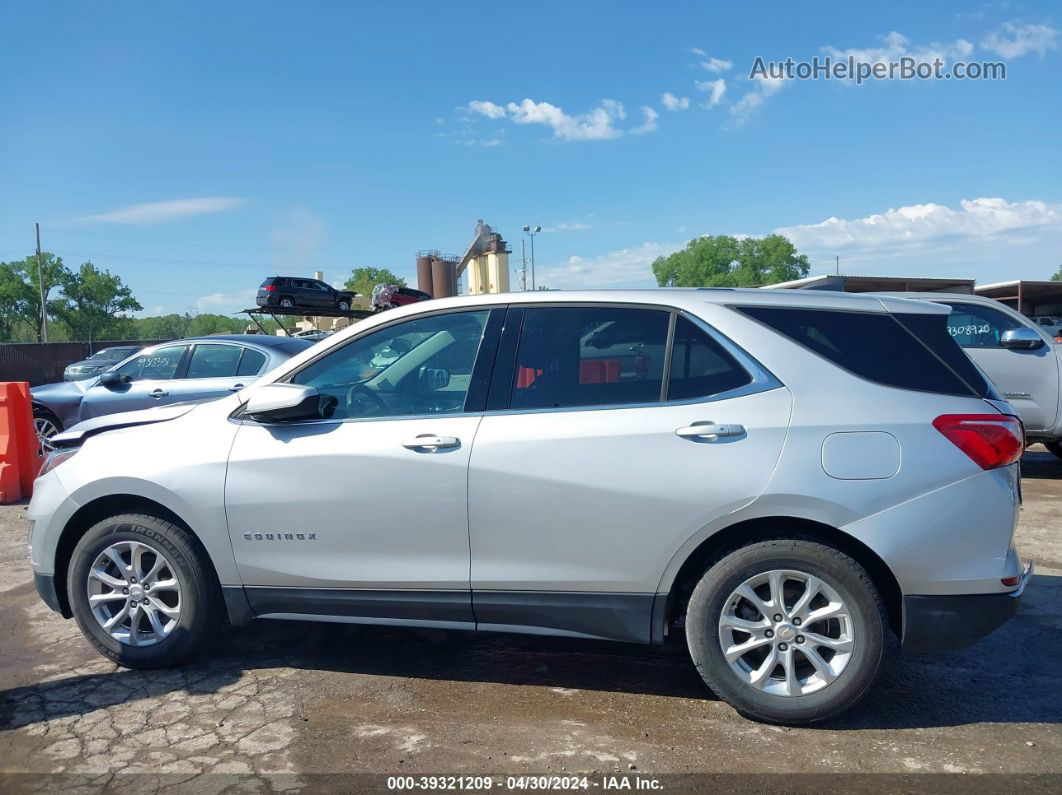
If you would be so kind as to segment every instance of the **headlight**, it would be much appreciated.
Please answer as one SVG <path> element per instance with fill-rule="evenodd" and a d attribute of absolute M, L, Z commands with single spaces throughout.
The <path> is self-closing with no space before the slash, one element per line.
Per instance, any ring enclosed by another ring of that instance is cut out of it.
<path fill-rule="evenodd" d="M 74 448 L 56 449 L 48 454 L 37 477 L 41 477 L 57 467 L 77 453 L 80 448 Z"/>

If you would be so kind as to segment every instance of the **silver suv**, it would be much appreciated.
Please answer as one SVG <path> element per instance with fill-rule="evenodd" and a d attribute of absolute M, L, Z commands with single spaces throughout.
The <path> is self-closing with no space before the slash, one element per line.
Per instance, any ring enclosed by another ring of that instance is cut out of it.
<path fill-rule="evenodd" d="M 685 642 L 707 685 L 747 716 L 792 724 L 823 719 L 850 707 L 872 687 L 890 630 L 908 650 L 960 649 L 1012 616 L 1032 568 L 1023 571 L 1011 540 L 1019 507 L 1020 421 L 947 333 L 947 309 L 930 303 L 840 294 L 718 289 L 491 295 L 424 302 L 377 315 L 302 352 L 247 390 L 217 401 L 97 418 L 58 436 L 30 505 L 32 559 L 38 591 L 51 608 L 75 620 L 98 651 L 126 667 L 177 665 L 221 630 L 255 617 L 551 634 L 641 643 Z"/>

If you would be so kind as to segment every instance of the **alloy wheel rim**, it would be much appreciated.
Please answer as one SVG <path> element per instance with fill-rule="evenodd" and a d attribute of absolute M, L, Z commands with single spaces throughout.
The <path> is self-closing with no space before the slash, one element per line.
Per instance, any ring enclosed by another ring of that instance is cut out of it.
<path fill-rule="evenodd" d="M 808 695 L 827 687 L 841 676 L 851 659 L 856 639 L 850 610 L 834 588 L 817 576 L 791 569 L 776 569 L 757 574 L 745 580 L 728 597 L 718 623 L 718 638 L 724 657 L 732 670 L 745 684 L 768 694 L 789 697 Z"/>
<path fill-rule="evenodd" d="M 48 419 L 43 417 L 34 417 L 34 427 L 39 443 L 41 453 L 45 454 L 54 449 L 50 441 L 59 431 L 55 423 Z"/>
<path fill-rule="evenodd" d="M 181 589 L 175 570 L 169 560 L 155 548 L 141 541 L 118 541 L 101 551 L 89 570 L 86 585 L 90 610 L 99 624 L 110 636 L 124 645 L 140 647 L 154 645 L 169 636 L 179 622 L 182 606 Z"/>

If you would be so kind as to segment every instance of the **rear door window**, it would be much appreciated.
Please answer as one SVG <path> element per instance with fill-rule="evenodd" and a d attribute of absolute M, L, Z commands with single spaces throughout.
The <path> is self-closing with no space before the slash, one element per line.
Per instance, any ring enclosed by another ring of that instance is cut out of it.
<path fill-rule="evenodd" d="M 968 396 L 993 397 L 995 393 L 990 384 L 953 340 L 948 327 L 948 316 L 944 314 L 898 313 L 894 314 L 766 306 L 738 307 L 744 313 L 855 375 L 884 385 L 919 391 Z"/>
<path fill-rule="evenodd" d="M 234 377 L 237 373 L 242 350 L 239 346 L 232 345 L 211 344 L 207 345 L 196 345 L 192 353 L 185 378 L 189 379 Z"/>
<path fill-rule="evenodd" d="M 526 309 L 517 352 L 517 363 L 510 403 L 512 409 L 561 408 L 583 406 L 610 406 L 657 402 L 661 400 L 670 313 L 662 310 L 604 307 L 534 307 Z"/>

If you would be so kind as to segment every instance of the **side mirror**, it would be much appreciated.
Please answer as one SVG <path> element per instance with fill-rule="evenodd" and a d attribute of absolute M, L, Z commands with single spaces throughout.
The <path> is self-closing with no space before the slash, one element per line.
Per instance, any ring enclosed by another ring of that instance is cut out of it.
<path fill-rule="evenodd" d="M 266 384 L 254 390 L 250 395 L 243 409 L 243 415 L 260 422 L 286 422 L 300 420 L 323 418 L 321 407 L 322 402 L 320 393 L 315 387 L 291 384 Z"/>
<path fill-rule="evenodd" d="M 433 368 L 423 367 L 420 372 L 420 384 L 422 389 L 426 391 L 433 391 L 443 389 L 449 385 L 451 376 L 449 370 L 438 368 Z"/>
<path fill-rule="evenodd" d="M 122 383 L 122 376 L 116 371 L 110 370 L 101 374 L 99 378 L 99 385 L 110 387 L 118 385 Z"/>
<path fill-rule="evenodd" d="M 1005 348 L 1021 350 L 1033 350 L 1043 347 L 1045 344 L 1042 338 L 1036 330 L 1025 327 L 1011 329 L 1004 332 L 1001 338 L 1001 346 Z"/>

